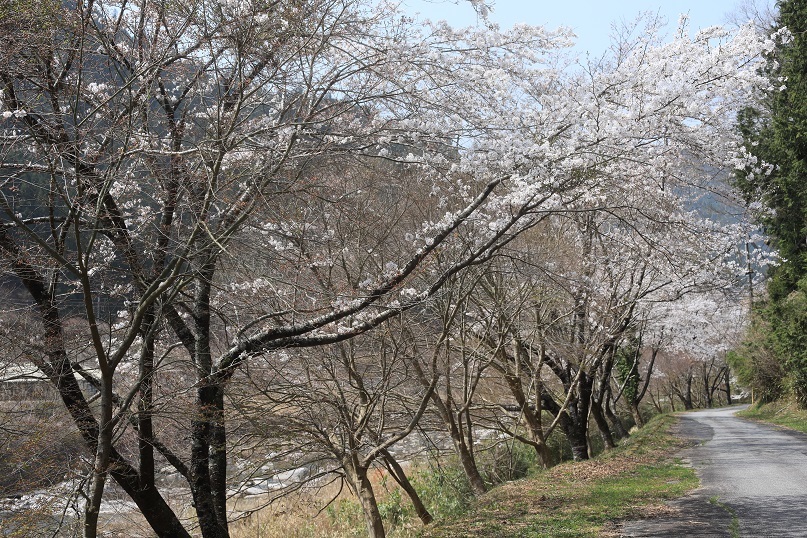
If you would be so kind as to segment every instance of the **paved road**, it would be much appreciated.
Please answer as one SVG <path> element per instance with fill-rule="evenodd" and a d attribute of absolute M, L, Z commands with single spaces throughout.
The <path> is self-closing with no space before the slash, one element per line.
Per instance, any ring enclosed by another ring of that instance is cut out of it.
<path fill-rule="evenodd" d="M 701 479 L 701 487 L 691 495 L 670 504 L 678 510 L 678 516 L 627 523 L 621 528 L 624 537 L 807 537 L 807 435 L 758 424 L 734 416 L 735 408 L 699 411 L 683 414 L 679 429 L 680 434 L 698 441 L 697 446 L 684 452 L 683 456 L 691 462 Z"/>

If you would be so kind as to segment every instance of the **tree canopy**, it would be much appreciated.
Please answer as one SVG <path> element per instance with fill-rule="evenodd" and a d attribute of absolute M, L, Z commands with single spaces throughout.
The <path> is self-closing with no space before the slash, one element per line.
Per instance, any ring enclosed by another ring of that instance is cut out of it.
<path fill-rule="evenodd" d="M 88 455 L 73 497 L 84 537 L 96 536 L 110 478 L 124 491 L 158 537 L 226 538 L 233 519 L 230 501 L 248 488 L 239 457 L 276 441 L 290 461 L 305 460 L 313 477 L 337 476 L 359 497 L 371 536 L 384 535 L 368 471 L 382 464 L 407 485 L 391 451 L 429 411 L 442 423 L 470 478 L 475 472 L 475 424 L 486 422 L 543 451 L 547 432 L 560 423 L 579 460 L 589 456 L 588 409 L 607 440 L 615 353 L 632 342 L 660 305 L 694 293 L 731 292 L 746 269 L 735 246 L 752 228 L 742 217 L 727 221 L 704 211 L 705 198 L 735 194 L 715 178 L 744 158 L 735 113 L 756 103 L 771 80 L 760 70 L 777 43 L 748 24 L 734 31 L 713 27 L 690 36 L 685 20 L 668 42 L 654 19 L 597 63 L 575 63 L 568 53 L 569 31 L 527 26 L 452 28 L 443 23 L 413 20 L 387 4 L 354 0 L 80 0 L 6 3 L 0 59 L 0 269 L 16 293 L 2 311 L 9 366 L 33 365 L 51 384 Z M 517 406 L 530 431 L 509 426 L 495 413 Z M 162 467 L 181 477 L 178 498 L 165 495 Z M 508 401 L 479 404 L 482 388 Z M 554 417 L 546 429 L 541 422 L 541 408 Z M 477 492 L 486 488 L 478 471 Z"/>

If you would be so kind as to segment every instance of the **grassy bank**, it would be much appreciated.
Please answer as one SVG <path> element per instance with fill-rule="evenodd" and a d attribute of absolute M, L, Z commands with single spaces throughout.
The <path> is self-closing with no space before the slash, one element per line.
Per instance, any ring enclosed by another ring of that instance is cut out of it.
<path fill-rule="evenodd" d="M 661 416 L 652 421 L 618 448 L 588 462 L 563 464 L 530 477 L 498 487 L 477 501 L 464 515 L 440 522 L 423 533 L 424 538 L 496 537 L 593 537 L 614 535 L 615 520 L 640 518 L 666 512 L 662 501 L 680 496 L 697 486 L 698 482 L 693 470 L 672 459 L 675 452 L 683 447 L 683 442 L 669 433 L 675 417 Z"/>
<path fill-rule="evenodd" d="M 737 413 L 737 415 L 742 417 L 771 423 L 807 433 L 807 410 L 798 408 L 794 402 L 786 401 L 777 401 L 761 405 L 755 404 L 743 411 Z"/>

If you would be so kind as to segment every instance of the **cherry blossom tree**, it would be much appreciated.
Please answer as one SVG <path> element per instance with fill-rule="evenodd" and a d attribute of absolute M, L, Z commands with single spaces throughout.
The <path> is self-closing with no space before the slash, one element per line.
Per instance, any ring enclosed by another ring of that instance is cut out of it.
<path fill-rule="evenodd" d="M 252 462 L 255 471 L 268 465 L 275 468 L 274 476 L 293 476 L 287 480 L 263 479 L 270 502 L 311 482 L 338 481 L 352 492 L 362 506 L 369 536 L 384 536 L 386 531 L 371 478 L 384 470 L 395 480 L 410 499 L 423 523 L 430 523 L 432 518 L 394 453 L 400 449 L 399 443 L 415 429 L 425 411 L 435 383 L 423 390 L 408 381 L 412 369 L 405 364 L 412 360 L 412 344 L 399 320 L 392 320 L 375 331 L 338 344 L 326 346 L 314 353 L 305 350 L 284 352 L 283 360 L 255 361 L 236 377 L 237 387 L 229 396 L 239 410 L 239 437 L 244 441 L 240 451 L 270 453 L 271 457 Z M 248 491 L 246 479 L 240 489 Z"/>
<path fill-rule="evenodd" d="M 680 205 L 681 188 L 704 178 L 683 173 L 682 161 L 722 166 L 738 152 L 732 114 L 768 82 L 757 73 L 760 54 L 774 45 L 747 26 L 732 34 L 713 27 L 690 38 L 683 26 L 672 42 L 661 44 L 651 29 L 614 58 L 586 71 L 568 69 L 568 32 L 521 26 L 503 32 L 494 27 L 463 29 L 413 21 L 386 5 L 376 6 L 359 0 L 221 1 L 84 0 L 69 2 L 12 2 L 1 25 L 0 93 L 0 254 L 5 272 L 27 292 L 43 350 L 30 360 L 49 378 L 93 457 L 84 494 L 84 536 L 95 537 L 108 476 L 128 494 L 157 536 L 228 537 L 228 440 L 226 392 L 236 373 L 258 358 L 271 361 L 283 350 L 336 344 L 362 334 L 432 298 L 467 268 L 486 262 L 523 232 L 555 215 L 570 219 L 577 213 L 619 213 L 620 223 L 654 248 L 657 258 L 702 256 L 692 241 L 674 240 L 699 228 Z M 187 522 L 161 492 L 156 479 L 159 460 L 185 478 L 196 516 Z M 76 316 L 85 324 L 93 368 L 85 367 L 65 344 L 65 317 Z M 159 435 L 173 419 L 168 403 L 188 394 L 187 415 L 179 419 L 189 441 L 186 446 Z M 660 235 L 647 234 L 644 213 L 658 197 L 672 204 Z M 375 177 L 364 189 L 356 172 L 369 164 Z M 77 375 L 95 388 L 97 400 L 79 385 Z"/>
<path fill-rule="evenodd" d="M 749 326 L 749 311 L 747 301 L 737 295 L 713 292 L 688 295 L 678 301 L 667 304 L 658 309 L 657 317 L 648 323 L 648 342 L 654 350 L 661 350 L 666 356 L 659 367 L 670 390 L 678 396 L 685 408 L 690 409 L 698 404 L 704 407 L 712 407 L 717 401 L 716 393 L 725 392 L 725 403 L 731 403 L 731 378 L 727 361 L 727 354 L 739 345 Z"/>

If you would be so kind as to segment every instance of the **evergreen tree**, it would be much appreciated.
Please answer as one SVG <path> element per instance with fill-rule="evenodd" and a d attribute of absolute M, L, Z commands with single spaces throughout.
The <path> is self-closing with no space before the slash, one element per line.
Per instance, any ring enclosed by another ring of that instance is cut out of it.
<path fill-rule="evenodd" d="M 739 174 L 738 184 L 746 194 L 748 201 L 761 201 L 773 211 L 762 217 L 762 223 L 773 240 L 783 259 L 783 263 L 770 273 L 769 290 L 772 301 L 779 301 L 798 288 L 798 281 L 807 274 L 807 34 L 807 0 L 784 0 L 779 3 L 778 28 L 786 27 L 792 36 L 779 45 L 769 65 L 772 90 L 766 105 L 768 110 L 747 109 L 740 114 L 740 128 L 746 140 L 746 149 L 758 159 L 757 166 L 750 167 Z M 762 162 L 773 166 L 759 166 Z"/>
<path fill-rule="evenodd" d="M 755 346 L 746 346 L 745 350 L 756 349 L 762 353 L 775 355 L 788 374 L 790 387 L 801 405 L 807 407 L 807 329 L 807 278 L 807 0 L 783 0 L 778 3 L 777 29 L 786 28 L 791 36 L 781 41 L 768 65 L 772 89 L 764 107 L 747 109 L 739 115 L 739 124 L 749 153 L 757 159 L 755 163 L 738 173 L 738 185 L 744 192 L 748 202 L 761 202 L 770 210 L 759 219 L 782 257 L 782 264 L 769 272 L 767 301 L 757 306 L 757 313 L 765 321 L 762 341 Z M 748 356 L 748 364 L 757 364 L 759 357 Z M 754 387 L 765 394 L 771 387 Z"/>

